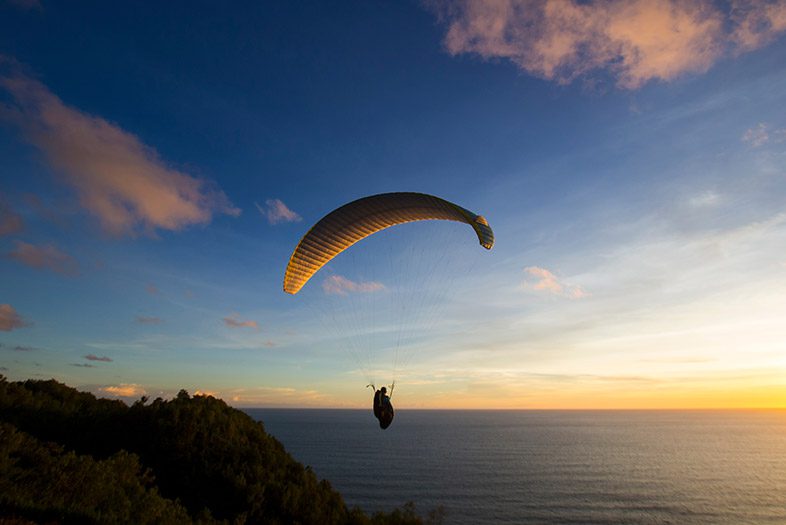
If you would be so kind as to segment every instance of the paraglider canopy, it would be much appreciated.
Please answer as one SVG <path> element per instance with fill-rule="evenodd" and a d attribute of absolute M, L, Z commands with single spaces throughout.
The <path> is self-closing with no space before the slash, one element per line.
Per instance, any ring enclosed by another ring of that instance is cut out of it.
<path fill-rule="evenodd" d="M 340 253 L 359 241 L 377 232 L 395 225 L 424 220 L 448 220 L 466 223 L 474 229 L 480 243 L 485 249 L 492 249 L 494 242 L 494 235 L 485 218 L 455 204 L 434 196 L 420 193 L 398 192 L 369 196 L 349 203 L 331 212 L 314 225 L 301 240 L 289 260 L 284 279 L 284 291 L 295 295 L 316 272 Z"/>

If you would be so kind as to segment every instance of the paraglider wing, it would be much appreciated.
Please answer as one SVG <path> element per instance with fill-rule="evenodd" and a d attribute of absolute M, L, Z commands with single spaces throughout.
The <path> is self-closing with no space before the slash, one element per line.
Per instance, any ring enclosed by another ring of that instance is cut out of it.
<path fill-rule="evenodd" d="M 400 192 L 369 196 L 349 203 L 331 212 L 314 225 L 301 240 L 291 256 L 285 274 L 283 291 L 295 295 L 317 271 L 340 253 L 359 241 L 379 231 L 395 225 L 422 220 L 450 220 L 466 223 L 474 229 L 480 243 L 485 249 L 491 249 L 494 243 L 494 235 L 485 218 L 450 202 L 434 196 L 418 193 Z"/>

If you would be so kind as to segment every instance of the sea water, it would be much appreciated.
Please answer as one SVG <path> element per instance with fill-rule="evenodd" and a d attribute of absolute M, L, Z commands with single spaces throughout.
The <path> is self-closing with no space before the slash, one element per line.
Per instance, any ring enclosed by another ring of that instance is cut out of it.
<path fill-rule="evenodd" d="M 347 503 L 369 512 L 392 509 L 412 500 L 421 514 L 440 506 L 445 509 L 445 524 L 522 523 L 626 524 L 643 523 L 706 524 L 786 523 L 786 411 L 451 411 L 399 410 L 391 428 L 382 432 L 369 410 L 248 409 L 249 415 L 264 422 L 267 431 L 280 440 L 296 459 L 309 466 L 343 495 Z"/>

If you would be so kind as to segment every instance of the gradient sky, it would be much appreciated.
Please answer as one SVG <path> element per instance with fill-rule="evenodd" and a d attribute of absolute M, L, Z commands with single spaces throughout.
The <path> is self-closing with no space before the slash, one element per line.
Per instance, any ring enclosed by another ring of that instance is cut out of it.
<path fill-rule="evenodd" d="M 431 240 L 454 261 L 422 274 L 443 291 L 429 295 L 401 350 L 411 358 L 397 374 L 396 407 L 506 408 L 785 407 L 786 389 L 786 1 L 563 0 L 442 2 L 68 2 L 17 0 L 0 3 L 0 373 L 11 379 L 53 378 L 107 397 L 171 396 L 180 389 L 216 394 L 236 406 L 367 407 L 371 393 L 359 365 L 366 358 L 376 381 L 390 381 L 391 351 L 359 332 L 386 333 L 397 309 L 386 300 L 408 282 L 366 265 L 408 272 L 405 259 L 429 252 Z M 462 228 L 409 225 L 356 246 L 358 258 L 338 258 L 295 297 L 281 291 L 288 256 L 308 227 L 332 209 L 364 195 L 393 191 L 433 193 L 488 217 L 498 242 L 488 253 Z M 342 314 L 351 305 L 376 319 L 351 333 Z M 351 356 L 354 343 L 365 357 Z"/>

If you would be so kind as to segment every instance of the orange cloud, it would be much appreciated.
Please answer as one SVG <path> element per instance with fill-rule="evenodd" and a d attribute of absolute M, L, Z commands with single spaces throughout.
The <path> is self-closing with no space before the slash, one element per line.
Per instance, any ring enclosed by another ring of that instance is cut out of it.
<path fill-rule="evenodd" d="M 302 217 L 287 207 L 285 203 L 278 199 L 267 199 L 265 208 L 255 202 L 255 205 L 260 213 L 266 218 L 270 224 L 277 224 L 283 222 L 298 222 L 302 220 Z"/>
<path fill-rule="evenodd" d="M 14 250 L 8 253 L 9 257 L 21 263 L 36 269 L 47 269 L 65 275 L 76 275 L 78 272 L 78 267 L 76 261 L 69 255 L 61 251 L 53 245 L 49 244 L 42 246 L 37 246 L 20 241 L 16 241 L 16 246 Z"/>
<path fill-rule="evenodd" d="M 252 328 L 256 330 L 260 329 L 257 322 L 252 320 L 240 320 L 238 314 L 232 314 L 231 316 L 223 318 L 225 325 L 232 328 Z"/>
<path fill-rule="evenodd" d="M 26 326 L 29 324 L 24 320 L 10 304 L 0 304 L 0 331 L 9 331 Z"/>
<path fill-rule="evenodd" d="M 256 407 L 260 406 L 277 407 L 315 407 L 334 406 L 340 403 L 323 393 L 313 390 L 300 390 L 289 387 L 260 387 L 252 389 L 239 389 L 230 393 L 230 401 L 237 406 L 247 406 Z"/>
<path fill-rule="evenodd" d="M 321 286 L 326 294 L 345 295 L 349 293 L 370 293 L 384 290 L 385 286 L 381 283 L 373 281 L 363 282 L 356 282 L 339 275 L 333 275 L 324 280 Z"/>
<path fill-rule="evenodd" d="M 540 291 L 545 291 L 555 295 L 576 299 L 580 299 L 589 295 L 579 286 L 564 284 L 555 274 L 544 268 L 533 266 L 524 269 L 530 278 L 524 284 L 525 288 Z"/>
<path fill-rule="evenodd" d="M 211 391 L 205 390 L 206 391 L 200 390 L 199 389 L 194 392 L 194 396 L 206 396 L 204 397 L 211 396 L 217 398 L 219 397 L 217 393 L 215 391 Z"/>
<path fill-rule="evenodd" d="M 786 29 L 786 4 L 777 1 L 759 0 L 734 1 L 729 15 L 710 0 L 684 2 L 673 0 L 620 0 L 585 2 L 574 0 L 464 0 L 459 2 L 436 2 L 436 10 L 448 27 L 444 42 L 450 54 L 475 53 L 484 58 L 506 58 L 528 73 L 564 84 L 599 70 L 610 72 L 620 88 L 634 89 L 651 80 L 671 80 L 684 73 L 705 71 L 726 54 L 750 51 L 768 43 Z"/>
<path fill-rule="evenodd" d="M 136 136 L 101 118 L 87 114 L 66 105 L 40 82 L 20 74 L 0 77 L 0 83 L 13 97 L 16 103 L 10 112 L 11 118 L 21 126 L 30 142 L 43 152 L 48 161 L 77 192 L 81 205 L 99 220 L 104 230 L 116 235 L 134 235 L 141 230 L 152 234 L 155 229 L 179 230 L 190 225 L 209 223 L 214 213 L 239 214 L 240 210 L 231 206 L 226 196 L 203 181 L 166 166 L 155 150 L 143 144 Z"/>
<path fill-rule="evenodd" d="M 23 222 L 21 216 L 14 212 L 12 208 L 0 199 L 0 236 L 9 235 L 17 233 L 23 229 Z"/>
<path fill-rule="evenodd" d="M 781 33 L 786 30 L 786 3 L 777 0 L 773 1 L 749 0 L 732 0 L 732 20 L 735 26 L 732 36 L 734 42 L 737 46 L 737 53 L 751 51 L 770 43 Z"/>
<path fill-rule="evenodd" d="M 138 397 L 146 394 L 145 389 L 136 384 L 122 384 L 115 386 L 111 386 L 101 387 L 97 390 L 106 394 L 117 397 Z"/>

